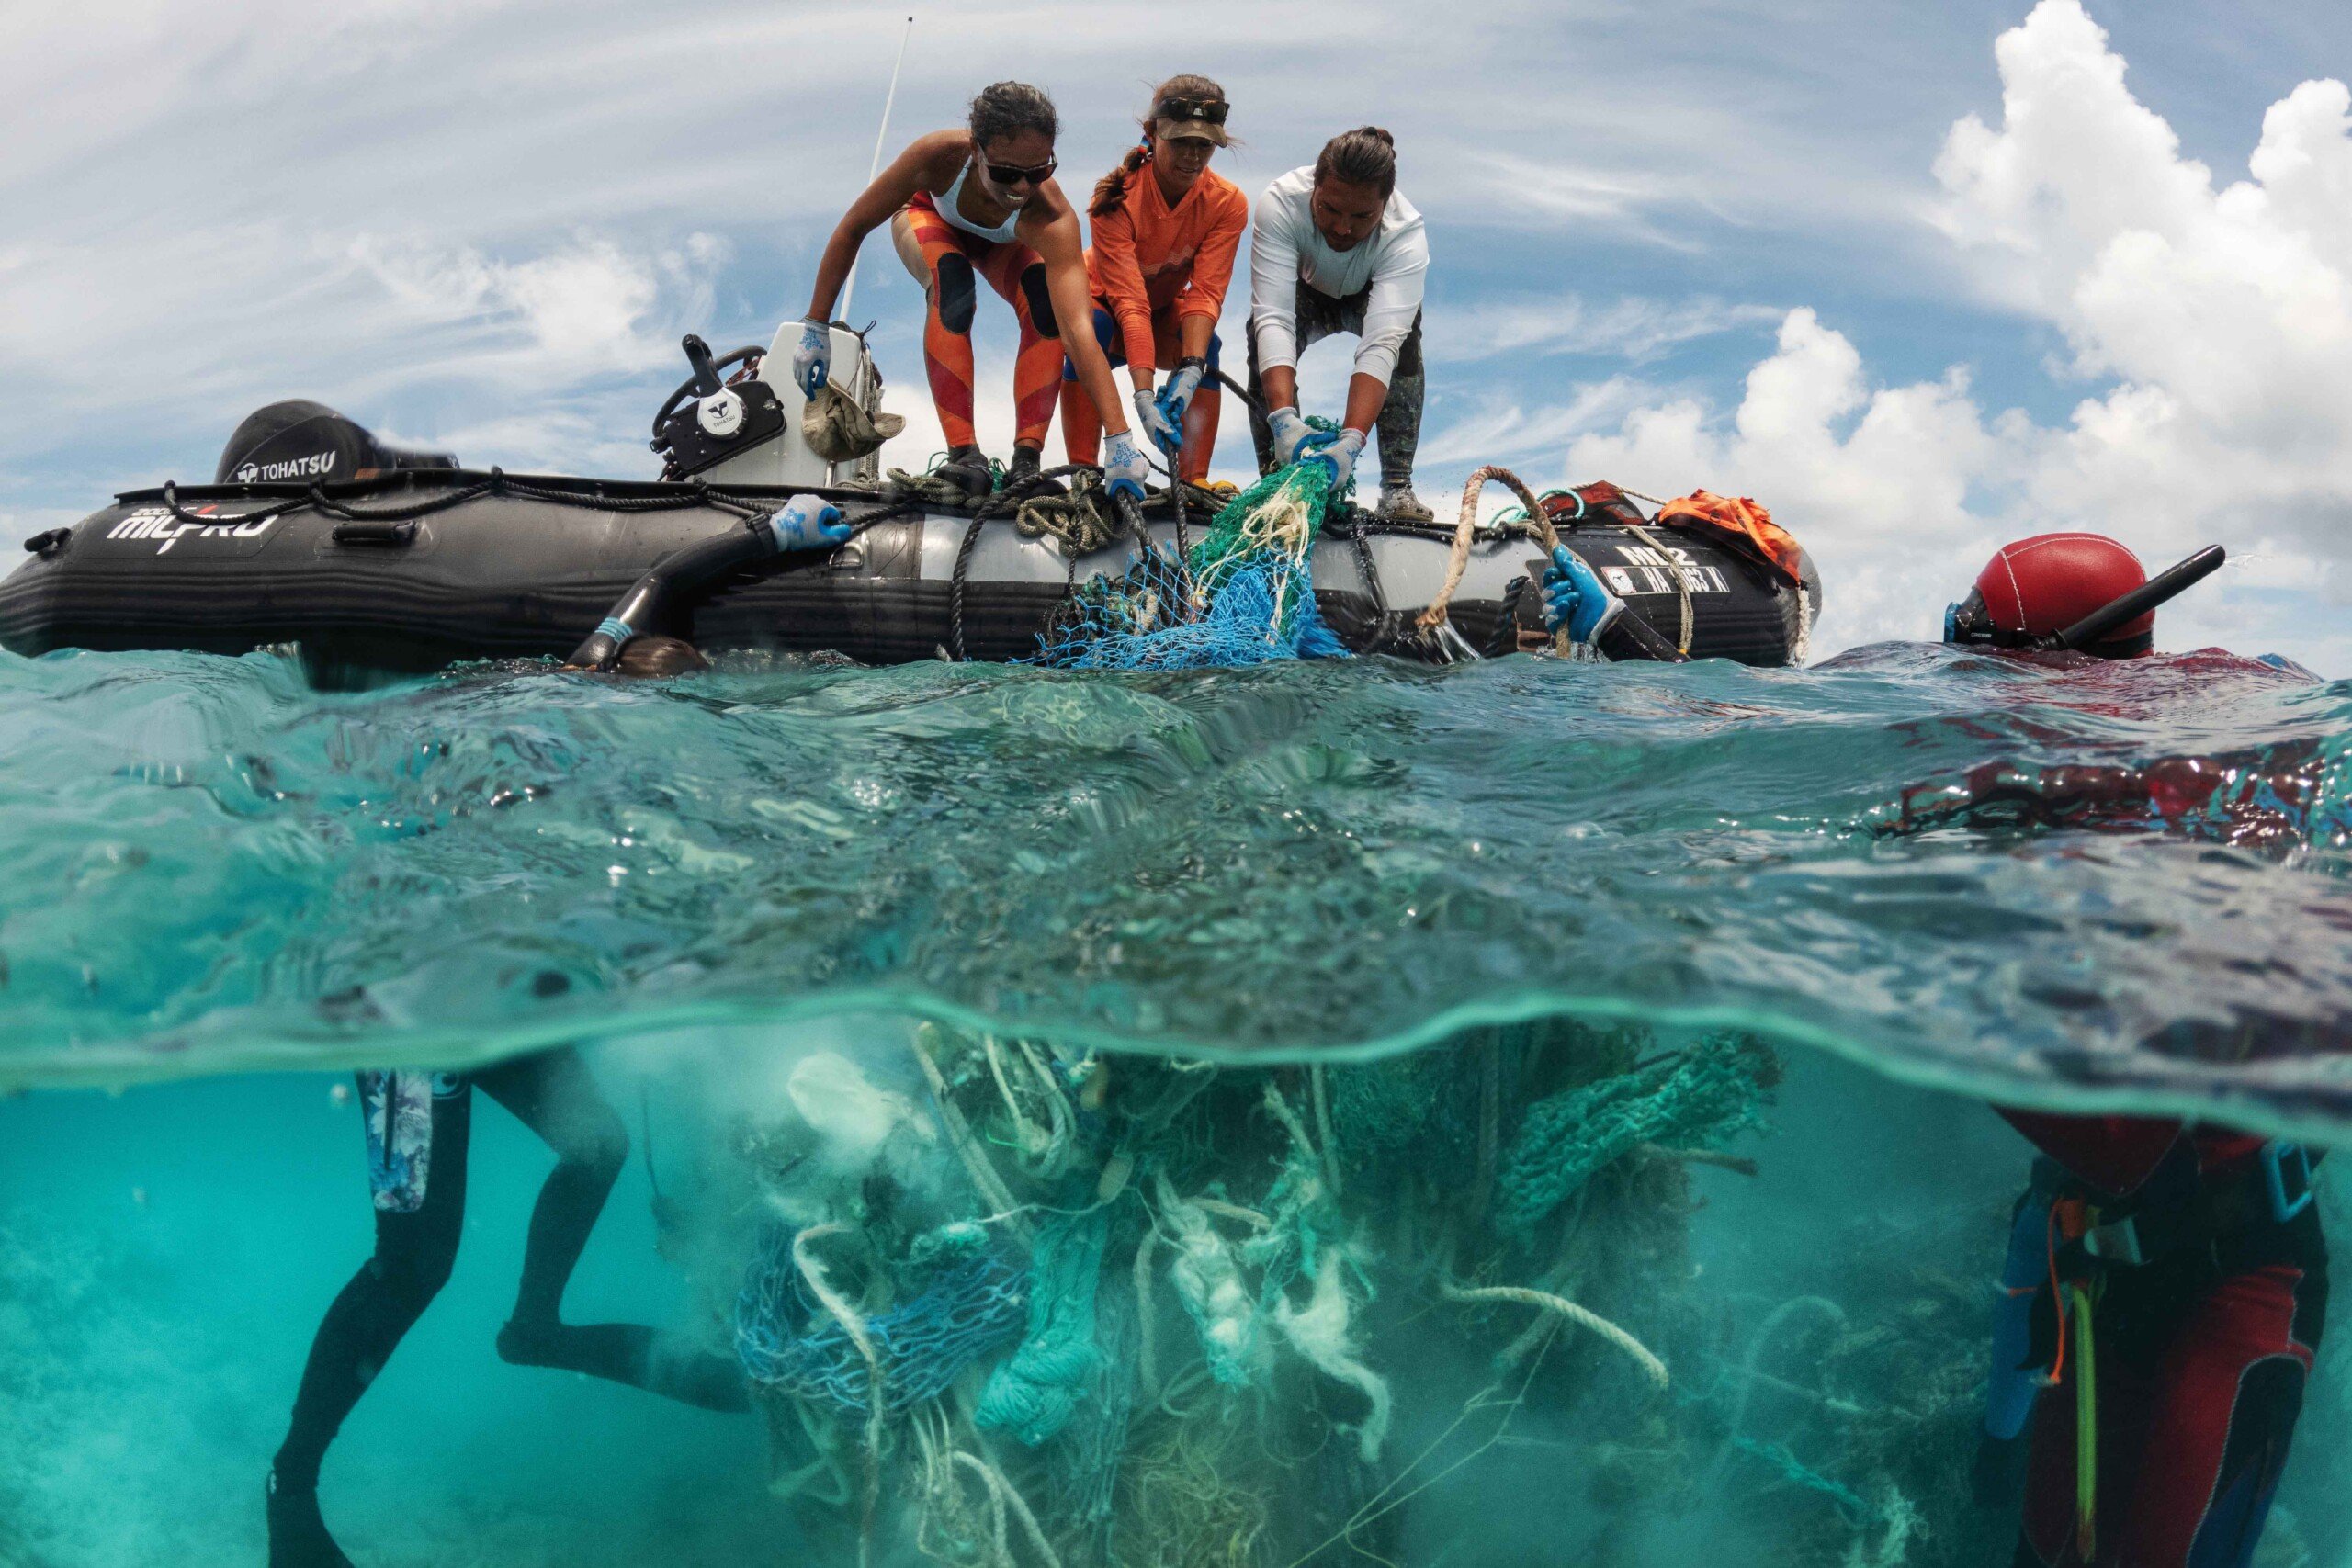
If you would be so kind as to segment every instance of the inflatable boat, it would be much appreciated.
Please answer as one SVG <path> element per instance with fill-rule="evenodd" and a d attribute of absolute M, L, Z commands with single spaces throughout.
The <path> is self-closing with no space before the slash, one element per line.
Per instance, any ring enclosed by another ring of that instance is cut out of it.
<path fill-rule="evenodd" d="M 831 651 L 877 665 L 945 657 L 1008 661 L 1034 655 L 1055 611 L 1090 577 L 1122 572 L 1147 545 L 1170 549 L 1205 530 L 1211 497 L 1157 494 L 1110 543 L 1079 550 L 1053 533 L 1027 533 L 1006 507 L 919 500 L 881 481 L 871 456 L 831 462 L 813 450 L 798 389 L 761 379 L 756 346 L 716 358 L 689 338 L 694 372 L 653 422 L 665 476 L 644 481 L 477 471 L 444 455 L 395 451 L 322 404 L 274 403 L 243 422 L 209 482 L 129 491 L 78 523 L 26 540 L 28 558 L 0 584 L 0 646 L 28 656 L 60 649 L 243 651 L 291 644 L 320 681 L 428 671 L 468 659 L 572 656 L 626 599 L 636 632 L 662 631 L 704 648 Z M 1437 660 L 1539 644 L 1541 552 L 1524 518 L 1478 527 L 1442 638 L 1418 625 L 1446 577 L 1455 529 L 1349 513 L 1328 521 L 1311 561 L 1322 616 L 1351 649 Z M 1717 538 L 1644 528 L 1635 508 L 1578 506 L 1553 514 L 1561 539 L 1606 577 L 1637 616 L 1690 656 L 1770 665 L 1800 661 L 1820 594 L 1809 559 L 1795 583 Z M 731 543 L 791 494 L 808 490 L 839 504 L 857 536 L 831 552 L 786 556 Z M 848 367 L 845 394 L 878 411 L 880 384 L 858 334 L 837 325 L 836 365 Z"/>

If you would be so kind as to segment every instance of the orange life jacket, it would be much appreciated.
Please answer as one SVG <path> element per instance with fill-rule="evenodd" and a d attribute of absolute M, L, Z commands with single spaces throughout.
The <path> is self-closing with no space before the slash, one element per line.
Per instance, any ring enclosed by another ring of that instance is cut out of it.
<path fill-rule="evenodd" d="M 1731 499 L 1699 489 L 1689 496 L 1666 503 L 1653 520 L 1658 525 L 1711 534 L 1725 544 L 1782 575 L 1792 585 L 1802 581 L 1802 552 L 1792 536 L 1773 522 L 1766 507 L 1748 498 Z"/>

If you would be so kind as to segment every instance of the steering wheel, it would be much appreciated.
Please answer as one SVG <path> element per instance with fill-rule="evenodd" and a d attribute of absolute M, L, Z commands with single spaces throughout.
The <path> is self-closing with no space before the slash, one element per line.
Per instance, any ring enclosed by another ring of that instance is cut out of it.
<path fill-rule="evenodd" d="M 706 343 L 697 334 L 686 334 L 682 344 L 695 373 L 671 394 L 652 421 L 652 434 L 658 437 L 680 406 L 690 399 L 702 399 L 721 390 L 725 383 L 719 373 L 730 366 L 765 355 L 765 346 L 757 344 L 745 345 L 714 360 Z"/>

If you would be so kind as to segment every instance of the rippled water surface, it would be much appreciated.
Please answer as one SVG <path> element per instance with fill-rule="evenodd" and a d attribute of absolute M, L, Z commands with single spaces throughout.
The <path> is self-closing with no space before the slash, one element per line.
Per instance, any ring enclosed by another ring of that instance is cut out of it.
<path fill-rule="evenodd" d="M 2064 669 L 1889 646 L 1805 671 L 1579 665 L 1520 658 L 1443 671 L 1370 660 L 1133 678 L 937 663 L 889 670 L 755 663 L 656 686 L 484 666 L 357 695 L 313 692 L 288 660 L 150 654 L 0 658 L 0 962 L 7 1017 L 0 1087 L 126 1080 L 248 1067 L 469 1059 L 691 1024 L 892 1010 L 1089 1044 L 1254 1054 L 1364 1051 L 1438 1037 L 1468 1022 L 1550 1012 L 1749 1028 L 1912 1077 L 2043 1100 L 2199 1108 L 2324 1134 L 2352 1124 L 2352 886 L 2345 880 L 2352 688 L 2213 654 Z"/>

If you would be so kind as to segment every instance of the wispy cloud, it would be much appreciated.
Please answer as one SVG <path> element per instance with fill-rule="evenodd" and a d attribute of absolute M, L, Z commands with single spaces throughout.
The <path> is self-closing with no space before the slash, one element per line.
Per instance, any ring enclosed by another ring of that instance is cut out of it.
<path fill-rule="evenodd" d="M 1476 300 L 1434 312 L 1430 333 L 1435 355 L 1442 361 L 1474 363 L 1507 355 L 1583 355 L 1645 364 L 1683 344 L 1733 332 L 1770 327 L 1784 313 L 1781 309 L 1755 304 L 1734 304 L 1705 296 L 1673 300 L 1626 296 L 1597 306 L 1574 294 L 1553 296 L 1511 296 Z"/>

